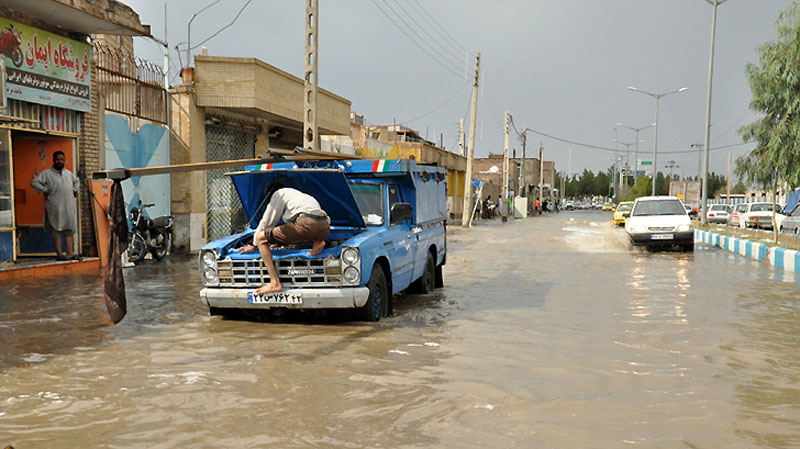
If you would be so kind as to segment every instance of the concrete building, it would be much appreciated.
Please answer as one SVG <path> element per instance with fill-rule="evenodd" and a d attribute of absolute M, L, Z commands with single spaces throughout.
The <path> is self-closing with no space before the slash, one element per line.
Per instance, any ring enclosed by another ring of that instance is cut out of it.
<path fill-rule="evenodd" d="M 476 158 L 473 163 L 474 171 L 473 177 L 484 182 L 484 186 L 480 200 L 482 201 L 490 195 L 495 203 L 502 194 L 502 184 L 503 154 L 490 153 L 487 158 Z M 524 195 L 530 197 L 538 192 L 540 169 L 539 159 L 525 157 L 525 184 Z M 543 176 L 544 197 L 550 197 L 554 195 L 555 170 L 555 162 L 545 160 Z M 509 157 L 509 192 L 517 195 L 519 191 L 519 179 L 521 158 Z"/>
<path fill-rule="evenodd" d="M 0 25 L 7 50 L 0 57 L 5 64 L 7 106 L 0 121 L 0 263 L 12 263 L 22 256 L 46 256 L 56 254 L 53 241 L 43 228 L 44 199 L 30 188 L 29 184 L 35 173 L 49 168 L 52 164 L 52 154 L 61 149 L 67 156 L 66 168 L 76 173 L 82 182 L 78 199 L 79 227 L 76 237 L 76 250 L 86 255 L 97 254 L 87 182 L 92 172 L 101 168 L 102 152 L 102 107 L 97 64 L 92 52 L 93 36 L 97 33 L 132 36 L 146 36 L 150 34 L 149 26 L 141 24 L 138 15 L 128 6 L 113 0 L 0 0 Z"/>
<path fill-rule="evenodd" d="M 292 149 L 302 144 L 304 80 L 254 58 L 194 56 L 194 66 L 182 69 L 183 84 L 170 89 L 171 135 L 171 164 L 178 164 L 251 158 L 266 155 L 269 148 Z M 211 170 L 171 174 L 171 212 L 175 219 L 174 243 L 176 251 L 195 252 L 207 242 L 243 230 L 246 220 L 233 185 L 223 173 L 234 170 Z M 319 88 L 317 120 L 320 135 L 349 135 L 350 101 Z"/>

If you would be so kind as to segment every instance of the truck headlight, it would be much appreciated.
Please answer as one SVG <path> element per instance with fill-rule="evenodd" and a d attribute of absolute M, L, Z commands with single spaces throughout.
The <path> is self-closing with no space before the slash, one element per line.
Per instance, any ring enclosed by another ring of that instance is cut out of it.
<path fill-rule="evenodd" d="M 682 224 L 677 227 L 677 232 L 689 232 L 693 230 L 693 228 L 691 224 Z"/>
<path fill-rule="evenodd" d="M 219 277 L 215 269 L 210 267 L 205 269 L 202 271 L 204 283 L 209 284 L 217 284 L 219 281 Z"/>
<path fill-rule="evenodd" d="M 342 259 L 346 265 L 356 265 L 359 261 L 360 256 L 358 251 L 356 248 L 348 247 L 343 250 L 342 255 Z"/>
<path fill-rule="evenodd" d="M 213 266 L 217 260 L 217 255 L 216 251 L 212 249 L 204 250 L 201 255 L 201 261 L 204 266 L 209 267 Z"/>
<path fill-rule="evenodd" d="M 643 233 L 647 232 L 647 228 L 644 226 L 631 226 L 629 232 L 633 234 Z"/>
<path fill-rule="evenodd" d="M 348 266 L 344 271 L 343 275 L 343 279 L 344 283 L 351 284 L 358 283 L 359 279 L 359 271 L 356 267 Z"/>

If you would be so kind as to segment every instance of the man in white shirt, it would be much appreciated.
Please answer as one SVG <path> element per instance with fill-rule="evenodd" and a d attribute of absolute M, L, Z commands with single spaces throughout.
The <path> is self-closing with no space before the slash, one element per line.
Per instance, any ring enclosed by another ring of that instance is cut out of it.
<path fill-rule="evenodd" d="M 276 183 L 270 189 L 267 195 L 269 203 L 256 229 L 254 236 L 253 245 L 244 246 L 241 250 L 246 252 L 258 249 L 269 274 L 270 282 L 257 289 L 256 293 L 262 294 L 282 291 L 282 286 L 272 256 L 271 247 L 307 241 L 312 241 L 313 245 L 309 255 L 318 255 L 324 248 L 326 239 L 330 232 L 330 219 L 314 197 L 292 188 L 288 188 Z M 285 224 L 277 226 L 281 218 Z"/>
<path fill-rule="evenodd" d="M 35 191 L 45 196 L 44 228 L 53 238 L 58 260 L 62 261 L 72 259 L 81 258 L 73 253 L 74 235 L 77 228 L 76 217 L 76 202 L 79 186 L 79 179 L 69 170 L 64 168 L 66 160 L 64 151 L 55 151 L 53 155 L 53 163 L 52 167 L 36 174 L 30 184 Z M 66 256 L 62 250 L 62 236 L 66 243 Z"/>

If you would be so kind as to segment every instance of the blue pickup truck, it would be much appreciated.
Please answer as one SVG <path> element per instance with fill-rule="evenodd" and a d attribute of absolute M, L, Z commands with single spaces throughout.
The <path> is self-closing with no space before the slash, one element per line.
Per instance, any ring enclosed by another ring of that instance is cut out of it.
<path fill-rule="evenodd" d="M 205 244 L 199 255 L 199 267 L 204 287 L 199 294 L 212 315 L 223 315 L 235 309 L 353 309 L 359 321 L 376 321 L 391 314 L 393 295 L 408 289 L 418 293 L 427 293 L 442 285 L 442 267 L 446 261 L 446 176 L 443 168 L 418 164 L 412 160 L 350 160 L 346 161 L 314 161 L 273 163 L 246 167 L 245 171 L 230 174 L 249 222 L 246 231 Z M 309 255 L 311 243 L 274 248 L 273 255 L 283 288 L 282 292 L 263 295 L 253 294 L 258 287 L 269 282 L 269 276 L 258 252 L 244 253 L 236 249 L 252 242 L 254 231 L 267 205 L 264 199 L 269 188 L 276 181 L 314 196 L 331 219 L 331 230 L 325 249 L 316 256 Z"/>

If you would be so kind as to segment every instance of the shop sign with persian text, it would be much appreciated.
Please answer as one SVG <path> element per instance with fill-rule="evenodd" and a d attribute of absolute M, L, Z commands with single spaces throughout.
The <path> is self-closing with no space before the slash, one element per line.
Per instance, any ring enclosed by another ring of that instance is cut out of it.
<path fill-rule="evenodd" d="M 6 89 L 8 98 L 86 112 L 91 112 L 91 85 L 90 62 L 92 57 L 90 45 L 0 17 L 0 57 L 4 58 L 7 80 Z"/>

